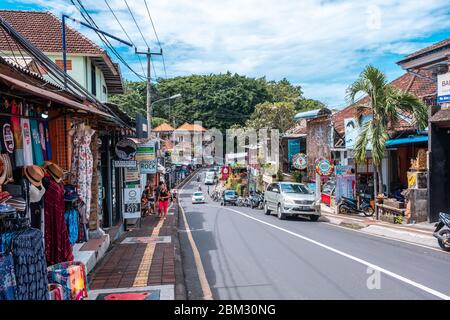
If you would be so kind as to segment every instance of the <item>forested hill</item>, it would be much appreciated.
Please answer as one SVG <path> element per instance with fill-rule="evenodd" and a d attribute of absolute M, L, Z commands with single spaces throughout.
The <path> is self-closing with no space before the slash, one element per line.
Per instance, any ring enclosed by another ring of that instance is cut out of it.
<path fill-rule="evenodd" d="M 257 79 L 230 73 L 213 75 L 196 75 L 166 79 L 161 79 L 153 86 L 152 95 L 152 102 L 178 94 L 182 94 L 181 98 L 168 101 L 156 102 L 153 107 L 154 126 L 164 121 L 177 126 L 185 122 L 202 121 L 205 128 L 217 128 L 223 130 L 235 125 L 245 125 L 252 115 L 259 104 L 285 102 L 291 104 L 296 111 L 303 111 L 320 108 L 325 105 L 317 101 L 304 98 L 303 93 L 300 86 L 294 86 L 286 79 L 276 82 L 268 81 L 264 78 Z M 133 117 L 138 113 L 146 114 L 146 82 L 126 82 L 126 94 L 113 96 L 110 101 L 119 105 L 126 112 Z"/>

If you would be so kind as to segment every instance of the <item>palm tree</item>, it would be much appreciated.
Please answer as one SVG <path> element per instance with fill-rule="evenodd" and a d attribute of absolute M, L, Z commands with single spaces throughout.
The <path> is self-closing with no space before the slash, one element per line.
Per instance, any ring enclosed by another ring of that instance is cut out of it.
<path fill-rule="evenodd" d="M 381 165 L 386 149 L 386 142 L 389 138 L 389 128 L 394 128 L 400 119 L 400 115 L 405 113 L 412 117 L 414 125 L 419 129 L 423 129 L 427 127 L 428 123 L 428 116 L 427 107 L 423 104 L 421 100 L 414 95 L 400 90 L 388 85 L 385 74 L 376 68 L 369 65 L 364 70 L 359 77 L 347 90 L 347 94 L 350 101 L 355 105 L 356 117 L 361 127 L 361 131 L 358 137 L 355 147 L 355 158 L 357 162 L 364 163 L 366 159 L 366 152 L 368 143 L 372 143 L 372 155 L 375 177 L 375 195 L 377 195 L 377 180 L 378 182 L 378 190 L 383 194 L 383 178 L 381 172 Z M 355 104 L 355 97 L 361 93 L 367 95 L 368 99 L 368 104 Z M 363 123 L 363 116 L 371 116 L 369 121 Z"/>

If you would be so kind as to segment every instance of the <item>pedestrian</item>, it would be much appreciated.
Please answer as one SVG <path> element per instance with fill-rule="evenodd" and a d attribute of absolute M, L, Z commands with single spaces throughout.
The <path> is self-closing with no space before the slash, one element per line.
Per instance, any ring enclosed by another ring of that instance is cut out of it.
<path fill-rule="evenodd" d="M 169 204 L 169 200 L 171 196 L 169 190 L 168 190 L 166 185 L 164 183 L 160 186 L 159 197 L 159 217 L 164 219 L 164 221 L 167 217 L 168 210 Z"/>
<path fill-rule="evenodd" d="M 159 196 L 161 188 L 161 187 L 163 183 L 164 182 L 160 181 L 158 186 L 156 188 L 154 194 L 154 211 L 156 214 L 157 210 L 157 205 L 159 202 Z"/>
<path fill-rule="evenodd" d="M 208 184 L 207 191 L 208 195 L 210 195 L 210 189 Z"/>

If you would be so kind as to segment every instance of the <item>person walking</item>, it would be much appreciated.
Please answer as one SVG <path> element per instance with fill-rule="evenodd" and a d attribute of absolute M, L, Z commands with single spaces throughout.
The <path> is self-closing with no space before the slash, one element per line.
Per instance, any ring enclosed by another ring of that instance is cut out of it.
<path fill-rule="evenodd" d="M 157 207 L 159 203 L 159 198 L 161 187 L 163 183 L 161 180 L 155 190 L 154 195 L 154 211 L 156 214 L 157 210 Z M 161 214 L 159 211 L 159 216 L 161 216 Z"/>
<path fill-rule="evenodd" d="M 159 217 L 164 219 L 164 221 L 167 217 L 168 209 L 169 205 L 170 193 L 165 184 L 163 183 L 161 186 L 159 194 Z"/>

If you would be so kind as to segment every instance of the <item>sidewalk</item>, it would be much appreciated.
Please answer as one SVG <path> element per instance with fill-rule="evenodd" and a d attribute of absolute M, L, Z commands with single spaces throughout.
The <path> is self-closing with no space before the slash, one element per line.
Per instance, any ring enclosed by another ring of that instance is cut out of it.
<path fill-rule="evenodd" d="M 114 243 L 105 257 L 89 275 L 89 300 L 166 300 L 183 299 L 183 291 L 178 287 L 183 283 L 181 267 L 177 261 L 180 254 L 176 229 L 177 223 L 177 206 L 173 205 L 170 209 L 168 217 L 165 221 L 154 215 L 143 219 L 140 227 L 127 232 Z"/>
<path fill-rule="evenodd" d="M 403 225 L 392 224 L 369 217 L 365 217 L 356 215 L 344 215 L 336 214 L 334 210 L 324 205 L 321 206 L 322 216 L 326 218 L 327 222 L 337 225 L 345 226 L 350 228 L 357 229 L 362 232 L 374 235 L 398 240 L 440 249 L 436 239 L 432 236 L 434 229 L 434 224 L 426 223 Z"/>

